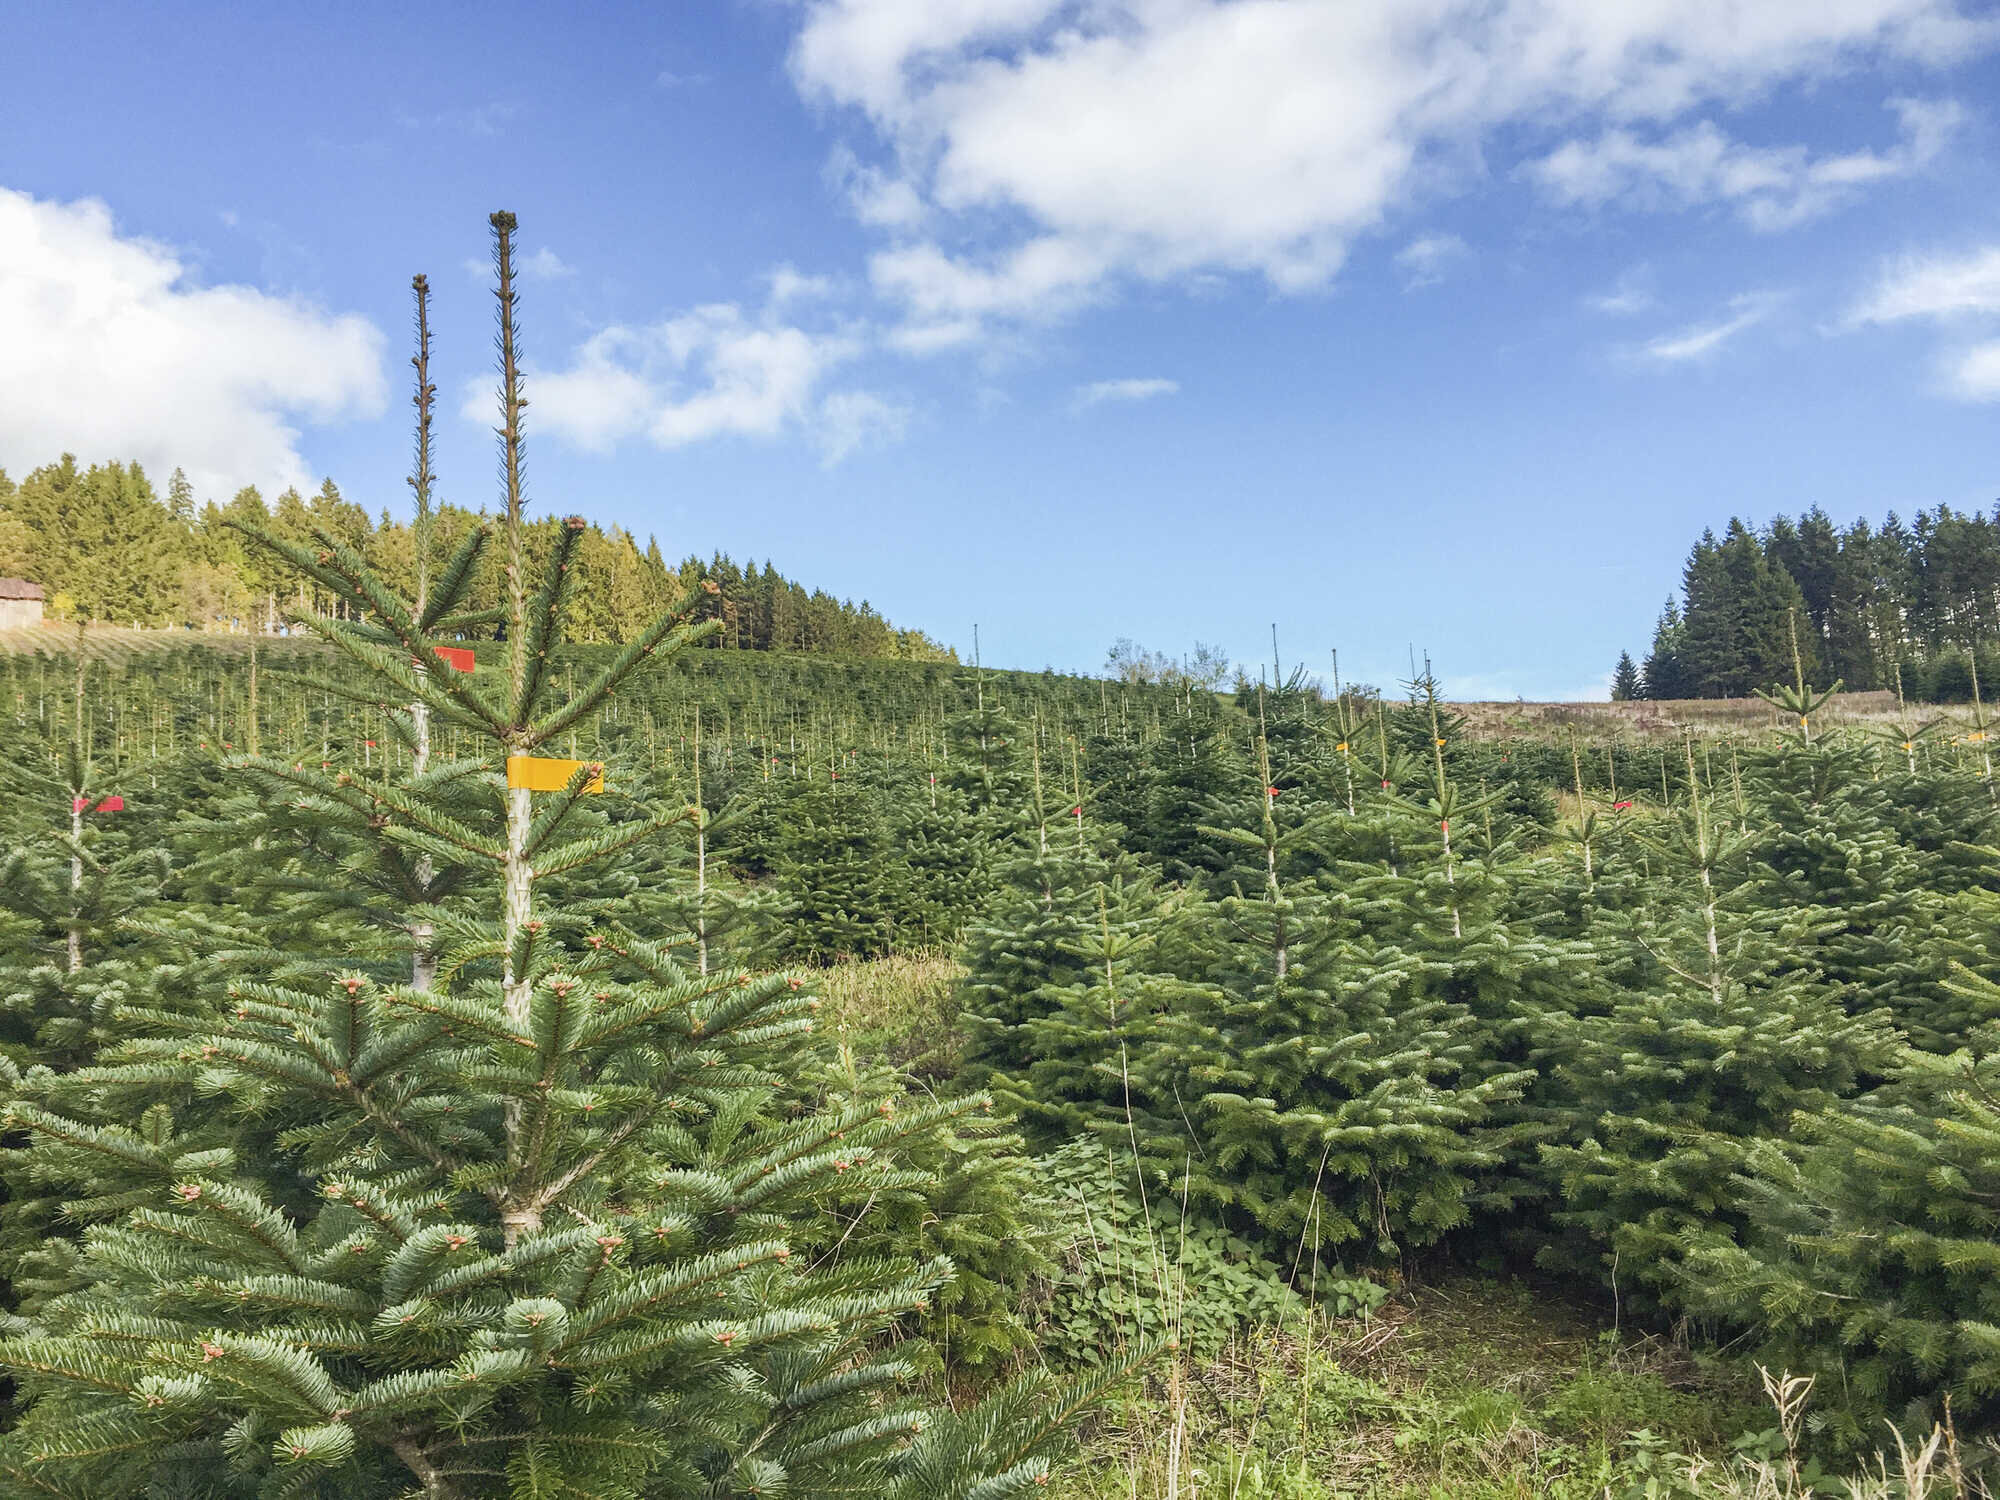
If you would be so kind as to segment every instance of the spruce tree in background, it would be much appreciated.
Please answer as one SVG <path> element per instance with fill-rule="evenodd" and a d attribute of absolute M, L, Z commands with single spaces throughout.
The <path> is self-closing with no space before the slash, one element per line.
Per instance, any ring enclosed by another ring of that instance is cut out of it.
<path fill-rule="evenodd" d="M 1643 673 L 1650 696 L 1733 696 L 1781 675 L 1776 622 L 1783 610 L 1798 609 L 1806 661 L 1859 690 L 1902 689 L 1935 702 L 1968 696 L 1953 657 L 1990 648 L 2000 630 L 2000 507 L 1983 514 L 1941 505 L 1906 524 L 1892 511 L 1878 529 L 1862 519 L 1842 530 L 1817 506 L 1797 518 L 1777 515 L 1761 533 L 1732 518 L 1721 539 L 1705 531 L 1685 561 L 1682 597 L 1668 606 Z"/>
<path fill-rule="evenodd" d="M 1630 701 L 1643 696 L 1641 679 L 1639 669 L 1629 652 L 1621 651 L 1611 682 L 1610 693 L 1612 701 Z"/>
<path fill-rule="evenodd" d="M 1643 697 L 1652 700 L 1670 700 L 1691 696 L 1682 662 L 1682 652 L 1685 629 L 1678 602 L 1670 598 L 1664 606 L 1656 626 L 1653 642 L 1642 669 Z"/>
<path fill-rule="evenodd" d="M 466 810 L 415 781 L 351 776 L 395 845 L 492 871 L 481 890 L 436 908 L 443 952 L 427 987 L 347 967 L 308 976 L 297 965 L 242 966 L 208 1006 L 150 1013 L 91 1069 L 10 1073 L 9 1126 L 31 1132 L 40 1170 L 79 1183 L 97 1215 L 74 1284 L 15 1323 L 0 1355 L 24 1388 L 28 1410 L 0 1443 L 0 1471 L 19 1492 L 80 1495 L 535 1497 L 752 1494 L 1001 1497 L 1033 1492 L 1071 1406 L 1034 1378 L 963 1414 L 929 1412 L 895 1394 L 907 1370 L 878 1337 L 948 1283 L 950 1263 L 887 1257 L 804 1264 L 786 1234 L 827 1193 L 902 1186 L 895 1146 L 979 1105 L 969 1099 L 909 1121 L 887 1100 L 777 1116 L 775 1094 L 799 1064 L 815 1003 L 795 978 L 692 973 L 670 949 L 554 896 L 620 852 L 686 821 L 680 810 L 609 818 L 590 807 L 598 766 L 582 764 L 537 803 L 514 760 L 552 746 L 650 665 L 692 645 L 705 630 L 661 616 L 572 694 L 552 670 L 575 591 L 580 522 L 558 527 L 531 580 L 522 539 L 521 397 L 510 214 L 494 215 L 501 386 L 507 650 L 501 673 L 454 674 L 415 609 L 332 534 L 272 544 L 339 612 L 294 615 L 374 680 L 378 714 L 416 702 L 481 750 L 485 806 Z M 298 1122 L 266 1150 L 244 1150 L 271 1114 Z"/>
<path fill-rule="evenodd" d="M 1679 648 L 1679 669 L 1693 696 L 1747 696 L 1753 689 L 1788 676 L 1792 657 L 1790 621 L 1804 609 L 1797 587 L 1781 568 L 1773 567 L 1757 537 L 1741 522 L 1732 520 L 1721 542 L 1706 534 L 1688 560 L 1683 585 L 1685 620 Z M 1816 665 L 1809 647 L 1805 653 L 1807 670 Z"/>

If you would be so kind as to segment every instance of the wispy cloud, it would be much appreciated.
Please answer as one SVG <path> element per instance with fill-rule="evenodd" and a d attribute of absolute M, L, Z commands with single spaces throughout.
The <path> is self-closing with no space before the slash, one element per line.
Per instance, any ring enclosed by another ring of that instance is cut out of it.
<path fill-rule="evenodd" d="M 1843 206 L 1868 186 L 1912 174 L 1930 165 L 1962 130 L 1967 114 L 1955 100 L 1889 100 L 1902 128 L 1899 142 L 1889 149 L 1816 156 L 1803 146 L 1753 147 L 1733 139 L 1709 120 L 1652 140 L 1631 128 L 1615 127 L 1592 139 L 1570 141 L 1522 170 L 1560 203 L 1595 206 L 1617 203 L 1641 209 L 1689 208 L 1717 202 L 1732 208 L 1754 231 L 1771 232 L 1791 228 Z"/>
<path fill-rule="evenodd" d="M 1847 319 L 1850 325 L 1891 323 L 1909 319 L 1951 320 L 2000 314 L 2000 244 L 1957 255 L 1907 256 L 1885 265 L 1871 290 L 1854 306 Z"/>
<path fill-rule="evenodd" d="M 766 278 L 770 291 L 770 300 L 774 305 L 783 306 L 797 301 L 821 299 L 827 296 L 833 291 L 833 283 L 830 277 L 802 273 L 790 264 L 783 264 L 773 269 Z"/>
<path fill-rule="evenodd" d="M 866 390 L 851 390 L 832 393 L 821 401 L 814 439 L 826 467 L 834 466 L 857 451 L 889 445 L 903 438 L 912 415 L 909 408 Z"/>
<path fill-rule="evenodd" d="M 1592 310 L 1608 316 L 1630 316 L 1651 310 L 1658 303 L 1650 285 L 1651 275 L 1647 267 L 1636 267 L 1622 274 L 1609 290 L 1584 297 L 1584 304 Z"/>
<path fill-rule="evenodd" d="M 1947 363 L 1947 390 L 1963 399 L 1981 401 L 2000 401 L 2000 342 L 1987 342 L 1962 351 Z"/>
<path fill-rule="evenodd" d="M 1073 395 L 1071 405 L 1073 411 L 1080 412 L 1108 402 L 1133 403 L 1175 394 L 1180 390 L 1179 382 L 1167 377 L 1107 379 L 1078 386 Z"/>
<path fill-rule="evenodd" d="M 1640 351 L 1645 358 L 1663 364 L 1679 364 L 1702 360 L 1716 353 L 1747 330 L 1763 322 L 1776 308 L 1779 298 L 1770 293 L 1751 293 L 1731 299 L 1729 315 L 1656 337 L 1643 345 Z"/>
<path fill-rule="evenodd" d="M 1414 290 L 1441 283 L 1452 269 L 1470 259 L 1472 251 L 1459 235 L 1446 233 L 1421 236 L 1406 244 L 1394 257 L 1395 266 L 1401 275 L 1406 290 Z"/>
<path fill-rule="evenodd" d="M 1860 298 L 1844 320 L 1845 329 L 1919 321 L 1939 326 L 1953 339 L 1938 356 L 1938 386 L 1947 396 L 1972 401 L 2000 401 L 2000 344 L 1988 336 L 2000 316 L 2000 244 L 1962 253 L 1905 256 L 1883 267 L 1873 287 Z"/>
<path fill-rule="evenodd" d="M 573 268 L 564 262 L 551 248 L 543 247 L 524 258 L 519 265 L 522 273 L 531 279 L 550 280 L 565 278 L 574 274 Z"/>
<path fill-rule="evenodd" d="M 405 111 L 396 116 L 398 125 L 411 130 L 442 130 L 482 139 L 497 137 L 518 112 L 518 105 L 510 102 L 493 102 L 484 104 L 444 109 L 421 113 Z"/>

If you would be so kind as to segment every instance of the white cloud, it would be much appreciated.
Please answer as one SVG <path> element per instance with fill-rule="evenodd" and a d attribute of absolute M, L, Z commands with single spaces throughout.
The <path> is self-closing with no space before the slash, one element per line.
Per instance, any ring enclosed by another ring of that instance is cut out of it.
<path fill-rule="evenodd" d="M 1608 291 L 1584 297 L 1585 305 L 1598 312 L 1611 316 L 1628 316 L 1651 310 L 1658 302 L 1650 287 L 1650 273 L 1646 267 L 1637 267 L 1622 274 Z"/>
<path fill-rule="evenodd" d="M 1746 330 L 1764 321 L 1775 308 L 1778 299 L 1768 294 L 1746 294 L 1732 299 L 1728 316 L 1654 338 L 1643 346 L 1641 352 L 1645 357 L 1662 363 L 1677 364 L 1700 360 L 1713 354 Z"/>
<path fill-rule="evenodd" d="M 1881 324 L 1916 318 L 1943 320 L 2000 313 L 2000 244 L 1956 256 L 1905 257 L 1884 268 L 1875 286 L 1848 316 L 1850 324 Z"/>
<path fill-rule="evenodd" d="M 883 229 L 910 230 L 921 224 L 929 212 L 918 191 L 908 182 L 879 167 L 863 164 L 851 149 L 841 144 L 830 153 L 825 176 L 830 187 L 844 198 L 856 218 L 864 224 Z"/>
<path fill-rule="evenodd" d="M 781 307 L 796 300 L 815 300 L 828 296 L 833 289 L 830 278 L 802 273 L 788 263 L 775 268 L 767 277 L 771 304 Z"/>
<path fill-rule="evenodd" d="M 1591 140 L 1571 140 L 1523 170 L 1551 196 L 1566 204 L 1595 206 L 1616 202 L 1651 209 L 1685 208 L 1711 203 L 1729 204 L 1752 229 L 1769 232 L 1790 228 L 1842 206 L 1871 184 L 1913 174 L 1932 163 L 1964 125 L 1965 113 L 1955 101 L 1890 100 L 1902 126 L 1902 140 L 1890 150 L 1815 156 L 1801 145 L 1761 148 L 1745 146 L 1707 120 L 1653 140 L 1625 127 L 1608 130 Z"/>
<path fill-rule="evenodd" d="M 917 356 L 924 356 L 962 347 L 976 341 L 983 332 L 983 325 L 975 317 L 957 317 L 911 322 L 890 331 L 887 337 L 888 346 L 900 353 Z"/>
<path fill-rule="evenodd" d="M 831 393 L 820 404 L 817 438 L 824 464 L 831 467 L 858 450 L 887 445 L 900 440 L 907 428 L 911 414 L 908 408 L 866 391 L 856 390 Z"/>
<path fill-rule="evenodd" d="M 522 274 L 530 279 L 549 280 L 564 278 L 574 274 L 574 269 L 568 265 L 550 248 L 544 246 L 521 260 L 519 268 Z"/>
<path fill-rule="evenodd" d="M 1178 393 L 1180 386 L 1178 381 L 1165 377 L 1107 379 L 1086 384 L 1077 388 L 1072 401 L 1072 410 L 1081 411 L 1108 402 L 1133 403 Z"/>
<path fill-rule="evenodd" d="M 1943 326 L 1963 339 L 2000 320 L 2000 244 L 1955 255 L 1906 256 L 1885 266 L 1871 289 L 1848 314 L 1844 326 L 1885 325 L 1917 320 Z M 1940 385 L 1944 393 L 1959 399 L 1979 401 L 2000 400 L 2000 342 L 1989 340 L 1950 347 L 1940 358 Z"/>
<path fill-rule="evenodd" d="M 1394 257 L 1395 265 L 1402 276 L 1406 290 L 1415 290 L 1442 282 L 1452 268 L 1470 258 L 1472 250 L 1457 234 L 1432 234 L 1417 238 L 1405 245 Z"/>
<path fill-rule="evenodd" d="M 813 331 L 782 319 L 780 292 L 799 294 L 782 270 L 772 276 L 773 298 L 760 313 L 751 314 L 735 303 L 709 304 L 647 326 L 614 325 L 592 335 L 563 367 L 523 366 L 532 424 L 586 451 L 605 452 L 624 440 L 643 438 L 666 450 L 722 437 L 773 439 L 797 432 L 813 440 L 831 463 L 858 449 L 899 436 L 908 414 L 879 397 L 858 391 L 822 394 L 826 377 L 864 351 L 862 339 L 847 330 Z M 469 382 L 461 409 L 468 421 L 493 422 L 491 381 Z"/>
<path fill-rule="evenodd" d="M 1944 66 L 1993 43 L 1997 22 L 1971 19 L 1959 0 L 1278 0 L 806 0 L 790 68 L 808 98 L 852 111 L 868 161 L 849 153 L 834 168 L 863 220 L 893 236 L 871 265 L 877 290 L 908 307 L 912 330 L 1057 317 L 1131 279 L 1184 281 L 1216 273 L 1257 275 L 1282 293 L 1316 288 L 1337 273 L 1350 246 L 1439 180 L 1439 162 L 1475 162 L 1495 132 L 1557 129 L 1600 142 L 1623 130 L 1636 146 L 1680 143 L 1699 112 L 1872 63 Z M 1768 226 L 1815 211 L 1934 152 L 1952 123 L 1937 106 L 1907 105 L 1904 141 L 1890 152 L 1822 158 L 1798 148 L 1718 146 L 1707 184 L 1728 186 L 1741 212 Z M 1756 188 L 1752 169 L 1776 170 L 1783 181 Z"/>
<path fill-rule="evenodd" d="M 1962 399 L 1980 401 L 2000 401 L 2000 342 L 1986 342 L 1964 351 L 1950 361 L 1947 371 L 1947 390 Z"/>
<path fill-rule="evenodd" d="M 0 454 L 19 466 L 46 461 L 67 450 L 87 459 L 133 457 L 158 470 L 183 466 L 199 492 L 222 497 L 244 484 L 280 487 L 313 483 L 299 448 L 299 425 L 377 415 L 385 408 L 384 338 L 369 321 L 242 285 L 198 286 L 175 250 L 119 232 L 108 208 L 96 199 L 58 204 L 0 187 L 0 431 Z"/>

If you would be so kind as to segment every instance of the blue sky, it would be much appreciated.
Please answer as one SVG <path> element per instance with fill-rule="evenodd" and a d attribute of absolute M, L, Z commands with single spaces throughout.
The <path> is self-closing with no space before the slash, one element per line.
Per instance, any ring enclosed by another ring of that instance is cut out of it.
<path fill-rule="evenodd" d="M 9 18 L 10 83 L 0 98 L 0 464 L 16 474 L 65 450 L 185 466 L 205 494 L 333 477 L 370 508 L 406 505 L 408 277 L 433 280 L 446 495 L 474 505 L 493 498 L 485 214 L 507 206 L 521 218 L 533 505 L 621 523 L 668 550 L 754 555 L 965 648 L 977 621 L 990 662 L 1093 670 L 1120 635 L 1175 653 L 1205 639 L 1257 662 L 1277 621 L 1286 658 L 1391 685 L 1415 644 L 1462 696 L 1598 696 L 1618 648 L 1640 649 L 1701 528 L 1821 504 L 1839 520 L 2000 497 L 2000 19 L 1971 0 L 686 0 L 671 6 L 22 7 Z"/>

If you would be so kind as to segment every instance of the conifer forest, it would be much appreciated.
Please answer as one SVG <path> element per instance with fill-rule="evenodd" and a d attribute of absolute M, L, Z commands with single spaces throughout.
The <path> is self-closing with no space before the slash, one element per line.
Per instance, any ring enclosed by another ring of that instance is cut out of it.
<path fill-rule="evenodd" d="M 1911 531 L 1833 533 L 1824 516 L 1706 539 L 1616 715 L 1453 704 L 1429 661 L 1381 692 L 1282 659 L 1233 683 L 1122 646 L 1105 677 L 996 670 L 764 569 L 664 560 L 528 489 L 515 220 L 492 216 L 498 480 L 484 509 L 438 505 L 427 282 L 415 279 L 410 510 L 378 521 L 332 495 L 198 509 L 126 464 L 53 463 L 0 490 L 0 549 L 44 569 L 71 617 L 0 641 L 0 1496 L 119 1500 L 747 1497 L 1618 1500 L 1989 1495 L 2000 1483 L 2000 805 L 1981 641 L 2000 636 L 1981 562 L 1990 521 L 1940 512 Z M 117 550 L 90 538 L 137 515 L 161 541 Z M 1723 694 L 1732 717 L 1681 712 L 1676 701 Z"/>

